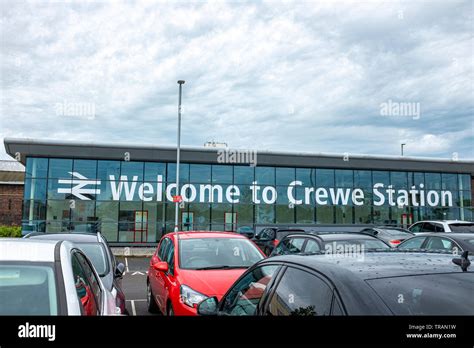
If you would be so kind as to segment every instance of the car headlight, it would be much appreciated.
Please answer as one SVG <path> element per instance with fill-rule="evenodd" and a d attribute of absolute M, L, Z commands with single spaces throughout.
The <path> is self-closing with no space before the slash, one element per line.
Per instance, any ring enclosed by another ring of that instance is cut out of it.
<path fill-rule="evenodd" d="M 185 285 L 181 285 L 180 290 L 180 301 L 187 305 L 191 307 L 193 307 L 201 302 L 207 298 L 208 296 L 205 295 L 200 293 Z"/>

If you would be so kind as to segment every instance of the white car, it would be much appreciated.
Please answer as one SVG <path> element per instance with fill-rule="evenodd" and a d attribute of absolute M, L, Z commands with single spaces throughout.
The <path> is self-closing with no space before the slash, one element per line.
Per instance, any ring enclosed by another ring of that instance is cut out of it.
<path fill-rule="evenodd" d="M 465 221 L 457 220 L 428 220 L 424 221 L 420 221 L 413 224 L 407 229 L 416 234 L 422 233 L 445 232 L 463 232 L 474 233 L 474 222 Z"/>
<path fill-rule="evenodd" d="M 0 315 L 114 315 L 120 312 L 115 303 L 113 295 L 104 286 L 94 268 L 83 252 L 72 243 L 65 241 L 56 241 L 6 238 L 0 240 Z"/>

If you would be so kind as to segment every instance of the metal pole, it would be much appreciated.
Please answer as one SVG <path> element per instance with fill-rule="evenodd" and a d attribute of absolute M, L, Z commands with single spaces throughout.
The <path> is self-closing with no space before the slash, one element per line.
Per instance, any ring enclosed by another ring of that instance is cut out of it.
<path fill-rule="evenodd" d="M 407 144 L 403 143 L 401 145 L 401 156 L 404 156 L 404 146 Z"/>
<path fill-rule="evenodd" d="M 182 89 L 182 85 L 186 82 L 183 80 L 178 80 L 177 82 L 179 85 L 179 93 L 178 116 L 178 120 L 177 143 L 177 151 L 176 174 L 176 196 L 180 195 L 179 194 L 179 186 L 180 152 L 180 144 L 181 122 L 181 111 Z M 177 200 L 175 203 L 175 225 L 174 232 L 178 232 L 179 228 L 178 226 L 179 220 L 179 203 Z"/>

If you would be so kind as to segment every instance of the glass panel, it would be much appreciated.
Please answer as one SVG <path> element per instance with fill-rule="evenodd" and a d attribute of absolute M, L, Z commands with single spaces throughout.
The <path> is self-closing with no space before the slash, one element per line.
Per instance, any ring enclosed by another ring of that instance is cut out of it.
<path fill-rule="evenodd" d="M 305 224 L 310 223 L 314 223 L 314 207 L 310 205 L 299 205 L 301 206 L 296 206 L 296 223 L 303 223 Z"/>
<path fill-rule="evenodd" d="M 102 161 L 98 161 L 97 176 L 100 180 L 104 181 L 109 180 L 111 175 L 114 176 L 114 180 L 119 180 L 120 174 L 120 161 L 106 161 L 100 160 Z"/>
<path fill-rule="evenodd" d="M 239 226 L 251 224 L 249 225 L 253 225 L 254 221 L 254 214 L 253 205 L 251 204 L 235 204 L 234 207 L 234 211 L 237 215 L 237 222 Z"/>
<path fill-rule="evenodd" d="M 211 181 L 211 165 L 201 164 L 191 164 L 190 167 L 190 182 L 193 183 L 210 183 Z"/>
<path fill-rule="evenodd" d="M 425 181 L 424 173 L 415 172 L 413 173 L 408 173 L 408 184 L 411 189 L 412 186 L 416 186 L 418 187 L 422 182 L 424 185 Z"/>
<path fill-rule="evenodd" d="M 274 205 L 266 205 L 259 204 L 261 205 L 255 205 L 256 213 L 255 211 L 256 217 L 256 223 L 261 224 L 270 224 L 274 223 L 275 217 Z"/>
<path fill-rule="evenodd" d="M 91 222 L 91 223 L 96 221 L 95 214 L 95 201 L 84 201 L 76 200 L 71 206 L 70 204 L 71 210 L 71 220 L 77 222 Z"/>
<path fill-rule="evenodd" d="M 334 223 L 334 207 L 332 206 L 317 206 L 316 211 L 317 216 L 316 221 L 318 223 Z"/>
<path fill-rule="evenodd" d="M 48 219 L 47 226 L 47 232 L 51 231 L 48 227 L 52 222 L 56 222 L 59 224 L 52 225 L 52 232 L 58 232 L 69 229 L 70 214 L 70 210 L 71 202 L 68 200 L 48 200 L 47 205 L 47 221 Z"/>
<path fill-rule="evenodd" d="M 458 175 L 456 174 L 441 174 L 442 186 L 443 190 L 457 190 L 458 188 Z"/>
<path fill-rule="evenodd" d="M 96 214 L 97 218 L 102 224 L 103 225 L 105 224 L 116 223 L 118 220 L 119 202 L 114 201 L 106 202 L 97 201 L 96 206 Z"/>
<path fill-rule="evenodd" d="M 389 186 L 388 185 L 390 181 L 389 176 L 389 172 L 385 171 L 374 171 L 372 172 L 373 178 L 373 184 L 379 183 L 383 183 L 384 185 L 385 186 Z"/>
<path fill-rule="evenodd" d="M 389 211 L 389 207 L 387 206 L 374 206 L 373 209 L 373 217 L 374 223 L 379 224 L 384 224 L 382 225 L 390 224 Z"/>
<path fill-rule="evenodd" d="M 364 206 L 355 206 L 354 209 L 355 220 L 355 224 L 368 224 L 372 223 L 371 205 L 366 205 Z"/>
<path fill-rule="evenodd" d="M 73 165 L 73 171 L 78 173 L 88 179 L 96 179 L 97 175 L 97 161 L 95 160 L 81 160 L 75 159 Z"/>
<path fill-rule="evenodd" d="M 49 162 L 49 175 L 48 173 L 49 178 L 56 178 L 71 179 L 71 174 L 73 167 L 72 168 L 73 161 L 68 159 L 56 159 L 52 158 Z"/>
<path fill-rule="evenodd" d="M 251 184 L 254 180 L 254 167 L 246 166 L 234 166 L 234 183 L 241 184 Z"/>
<path fill-rule="evenodd" d="M 354 172 L 354 187 L 359 188 L 371 188 L 372 186 L 372 172 L 370 171 L 356 170 Z"/>
<path fill-rule="evenodd" d="M 316 169 L 316 183 L 318 187 L 334 187 L 334 170 L 330 169 Z"/>
<path fill-rule="evenodd" d="M 425 173 L 425 186 L 424 184 L 425 189 L 441 189 L 441 174 L 439 173 Z"/>
<path fill-rule="evenodd" d="M 296 180 L 301 181 L 303 186 L 315 187 L 315 169 L 305 168 L 296 168 Z"/>
<path fill-rule="evenodd" d="M 255 179 L 258 183 L 260 185 L 275 185 L 275 168 L 273 167 L 256 167 L 256 169 L 255 173 L 256 179 Z"/>
<path fill-rule="evenodd" d="M 166 164 L 164 163 L 149 162 L 145 162 L 145 180 L 143 181 L 148 181 L 152 182 L 157 181 L 157 176 L 160 175 L 162 176 L 162 182 L 166 181 Z"/>
<path fill-rule="evenodd" d="M 295 180 L 295 169 L 293 168 L 276 168 L 276 185 L 289 185 L 289 183 Z"/>
<path fill-rule="evenodd" d="M 459 174 L 459 189 L 462 190 L 471 191 L 471 176 L 467 174 Z"/>
<path fill-rule="evenodd" d="M 193 227 L 194 230 L 210 230 L 210 204 L 200 203 L 193 203 L 189 205 L 188 211 L 193 213 L 194 226 Z"/>
<path fill-rule="evenodd" d="M 353 187 L 353 171 L 351 170 L 335 170 L 335 186 L 339 188 L 340 187 Z"/>
<path fill-rule="evenodd" d="M 275 206 L 276 210 L 276 223 L 294 223 L 295 221 L 295 208 L 291 209 L 288 205 L 277 205 Z"/>
<path fill-rule="evenodd" d="M 232 213 L 232 204 L 212 204 L 212 218 L 211 222 L 214 226 L 214 224 L 219 224 L 223 225 L 225 221 L 225 213 Z"/>
<path fill-rule="evenodd" d="M 142 162 L 131 162 L 124 161 L 122 162 L 121 163 L 121 176 L 127 176 L 129 181 L 131 182 L 133 177 L 136 176 L 138 181 L 143 181 L 144 163 Z"/>
<path fill-rule="evenodd" d="M 43 201 L 25 200 L 23 204 L 23 222 L 28 222 L 37 227 L 40 225 L 33 221 L 41 220 L 46 220 L 46 203 Z M 39 230 L 36 228 L 30 230 L 31 232 L 35 232 Z"/>
<path fill-rule="evenodd" d="M 223 184 L 226 183 L 231 184 L 233 181 L 233 167 L 229 165 L 212 165 L 212 182 L 215 183 L 219 183 Z"/>
<path fill-rule="evenodd" d="M 48 165 L 48 159 L 46 158 L 40 158 L 28 157 L 26 161 L 26 163 L 25 174 L 26 178 L 45 178 L 47 177 Z"/>
<path fill-rule="evenodd" d="M 148 241 L 154 242 L 160 240 L 162 233 L 162 227 L 164 224 L 165 205 L 163 203 L 149 202 L 144 202 L 143 207 L 143 211 L 147 212 L 148 226 L 149 231 L 148 232 Z"/>
<path fill-rule="evenodd" d="M 47 180 L 45 179 L 26 179 L 24 185 L 24 199 L 46 200 L 46 194 L 47 190 L 46 187 Z"/>
<path fill-rule="evenodd" d="M 180 185 L 184 183 L 188 183 L 189 181 L 189 164 L 180 163 Z M 176 164 L 174 163 L 168 163 L 167 168 L 167 182 L 171 183 L 175 183 L 176 181 Z"/>
<path fill-rule="evenodd" d="M 391 177 L 391 186 L 392 184 L 395 189 L 407 188 L 408 186 L 408 176 L 406 172 L 392 172 L 390 173 Z"/>
<path fill-rule="evenodd" d="M 335 207 L 336 215 L 336 223 L 345 224 L 352 224 L 352 215 L 353 217 L 352 211 L 352 207 L 350 206 L 337 206 Z"/>

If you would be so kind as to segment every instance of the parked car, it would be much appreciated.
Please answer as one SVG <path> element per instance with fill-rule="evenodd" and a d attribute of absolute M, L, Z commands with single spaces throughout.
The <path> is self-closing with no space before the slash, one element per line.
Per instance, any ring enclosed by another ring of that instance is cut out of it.
<path fill-rule="evenodd" d="M 28 239 L 8 239 L 0 239 L 0 315 L 112 315 L 120 313 L 120 309 L 116 307 L 114 298 L 110 291 L 105 287 L 91 262 L 80 248 L 69 241 L 38 240 Z"/>
<path fill-rule="evenodd" d="M 25 238 L 40 240 L 63 240 L 72 242 L 81 249 L 92 262 L 104 285 L 113 295 L 116 302 L 116 306 L 120 308 L 122 314 L 128 314 L 126 308 L 126 300 L 124 292 L 122 288 L 122 277 L 125 267 L 122 263 L 116 263 L 116 260 L 106 240 L 100 233 L 95 234 L 87 233 L 35 233 L 25 236 Z"/>
<path fill-rule="evenodd" d="M 465 221 L 457 220 L 445 220 L 439 221 L 434 220 L 430 221 L 420 221 L 413 224 L 408 228 L 411 232 L 416 234 L 421 233 L 446 232 L 461 232 L 474 233 L 474 222 Z"/>
<path fill-rule="evenodd" d="M 430 234 L 425 234 L 416 236 L 405 241 L 398 246 L 398 249 L 402 250 L 413 249 L 419 249 L 433 251 L 439 250 L 442 251 L 456 252 L 460 253 L 464 251 L 468 251 L 474 255 L 474 233 L 432 233 Z"/>
<path fill-rule="evenodd" d="M 241 226 L 239 227 L 238 227 L 236 232 L 240 234 L 244 235 L 249 238 L 253 238 L 255 234 L 255 233 L 254 229 L 250 226 Z"/>
<path fill-rule="evenodd" d="M 406 239 L 410 238 L 415 235 L 406 229 L 388 226 L 378 226 L 370 228 L 366 228 L 361 231 L 361 233 L 365 233 L 373 236 L 385 242 L 392 247 L 396 247 L 397 246 Z"/>
<path fill-rule="evenodd" d="M 310 254 L 336 250 L 341 246 L 344 247 L 349 246 L 355 250 L 360 250 L 365 251 L 381 249 L 388 249 L 391 247 L 381 240 L 369 235 L 360 233 L 320 233 L 319 234 L 307 233 L 303 233 L 291 234 L 284 237 L 270 255 L 271 256 L 294 254 L 300 253 L 303 254 Z"/>
<path fill-rule="evenodd" d="M 220 298 L 241 274 L 248 268 L 265 257 L 262 251 L 252 242 L 247 238 L 237 233 L 221 232 L 178 232 L 164 235 L 151 259 L 147 277 L 147 297 L 148 311 L 153 312 L 159 311 L 167 315 L 196 315 L 197 304 L 209 296 Z"/>
<path fill-rule="evenodd" d="M 216 297 L 210 297 L 202 301 L 198 306 L 198 314 L 203 315 L 313 316 L 332 315 L 474 315 L 474 268 L 469 266 L 467 255 L 459 257 L 443 254 L 430 254 L 419 252 L 403 252 L 391 249 L 385 252 L 367 252 L 363 263 L 346 257 L 333 258 L 322 255 L 286 255 L 265 259 L 247 270 L 235 283 L 219 302 Z"/>
<path fill-rule="evenodd" d="M 301 229 L 286 229 L 274 227 L 269 227 L 261 230 L 257 232 L 252 240 L 266 255 L 270 255 L 274 248 L 278 245 L 279 241 L 289 234 L 294 233 L 305 233 L 305 230 Z"/>

